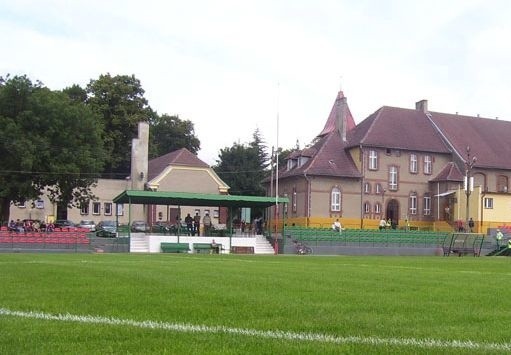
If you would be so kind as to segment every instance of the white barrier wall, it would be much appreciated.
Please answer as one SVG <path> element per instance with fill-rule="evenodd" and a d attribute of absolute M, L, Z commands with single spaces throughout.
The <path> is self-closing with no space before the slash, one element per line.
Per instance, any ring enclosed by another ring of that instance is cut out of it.
<path fill-rule="evenodd" d="M 154 235 L 145 235 L 146 242 L 148 243 L 150 253 L 160 253 L 161 251 L 160 246 L 162 242 L 175 243 L 188 243 L 189 245 L 190 252 L 193 252 L 193 243 L 212 243 L 213 239 L 215 240 L 216 244 L 221 244 L 223 249 L 221 253 L 230 253 L 231 246 L 254 247 L 256 246 L 256 237 L 220 237 L 190 236 L 180 236 L 179 238 L 176 236 Z M 140 236 L 144 234 L 136 234 Z"/>

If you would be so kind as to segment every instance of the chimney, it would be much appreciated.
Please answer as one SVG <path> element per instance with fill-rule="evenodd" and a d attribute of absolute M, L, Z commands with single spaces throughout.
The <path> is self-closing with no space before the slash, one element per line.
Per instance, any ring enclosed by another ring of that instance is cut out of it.
<path fill-rule="evenodd" d="M 147 122 L 139 122 L 138 127 L 138 137 L 132 140 L 131 170 L 131 189 L 136 190 L 144 190 L 145 183 L 147 182 L 148 166 L 148 153 L 149 131 L 149 126 Z"/>
<path fill-rule="evenodd" d="M 347 122 L 346 124 L 347 108 L 347 99 L 344 95 L 342 91 L 340 91 L 335 103 L 336 107 L 336 117 L 335 126 L 344 142 L 346 141 L 346 128 Z"/>
<path fill-rule="evenodd" d="M 427 113 L 428 111 L 428 101 L 426 100 L 423 100 L 416 102 L 415 105 L 416 110 L 422 111 L 423 113 Z"/>

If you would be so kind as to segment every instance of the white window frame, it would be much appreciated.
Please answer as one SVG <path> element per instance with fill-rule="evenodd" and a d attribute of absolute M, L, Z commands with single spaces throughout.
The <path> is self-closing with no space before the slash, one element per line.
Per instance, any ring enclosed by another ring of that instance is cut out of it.
<path fill-rule="evenodd" d="M 390 166 L 389 169 L 389 177 L 388 186 L 389 190 L 395 191 L 398 190 L 398 170 L 397 166 Z"/>
<path fill-rule="evenodd" d="M 107 216 L 111 216 L 112 214 L 112 203 L 110 202 L 105 202 L 104 205 L 104 215 Z"/>
<path fill-rule="evenodd" d="M 378 170 L 378 155 L 376 151 L 377 150 L 371 150 L 369 151 L 369 155 L 368 162 L 369 160 L 369 165 L 368 169 L 371 170 Z"/>
<path fill-rule="evenodd" d="M 100 215 L 101 211 L 101 203 L 99 202 L 93 202 L 92 205 L 92 214 L 95 215 Z"/>
<path fill-rule="evenodd" d="M 371 210 L 371 206 L 369 202 L 365 201 L 367 202 L 364 202 L 364 212 L 365 214 L 369 214 Z"/>
<path fill-rule="evenodd" d="M 292 201 L 292 212 L 297 212 L 297 195 L 296 188 L 293 188 Z"/>
<path fill-rule="evenodd" d="M 424 208 L 423 212 L 425 216 L 427 216 L 431 215 L 431 196 L 429 195 L 424 195 L 423 200 L 424 204 Z"/>
<path fill-rule="evenodd" d="M 336 212 L 340 212 L 341 210 L 341 191 L 338 187 L 334 187 L 331 191 L 331 208 L 330 206 L 331 211 Z"/>
<path fill-rule="evenodd" d="M 381 214 L 381 205 L 379 202 L 374 205 L 374 210 L 375 214 Z"/>
<path fill-rule="evenodd" d="M 425 155 L 424 158 L 424 174 L 430 175 L 431 173 L 432 175 L 432 159 L 431 155 Z"/>
<path fill-rule="evenodd" d="M 418 158 L 417 154 L 412 153 L 411 155 L 410 153 L 410 166 L 409 164 L 410 173 L 418 173 Z"/>
<path fill-rule="evenodd" d="M 409 213 L 412 215 L 416 215 L 417 213 L 417 196 L 415 193 L 411 193 L 409 197 Z"/>
<path fill-rule="evenodd" d="M 116 206 L 116 210 L 117 216 L 123 216 L 124 214 L 124 204 L 117 204 Z"/>
<path fill-rule="evenodd" d="M 369 182 L 365 182 L 364 185 L 364 193 L 366 194 L 370 194 L 371 192 L 371 184 Z"/>
<path fill-rule="evenodd" d="M 493 198 L 485 197 L 484 200 L 484 208 L 487 209 L 493 209 L 494 207 L 493 202 Z"/>
<path fill-rule="evenodd" d="M 83 215 L 89 215 L 89 213 L 90 203 L 88 202 L 86 203 L 85 203 L 81 205 L 80 214 Z"/>

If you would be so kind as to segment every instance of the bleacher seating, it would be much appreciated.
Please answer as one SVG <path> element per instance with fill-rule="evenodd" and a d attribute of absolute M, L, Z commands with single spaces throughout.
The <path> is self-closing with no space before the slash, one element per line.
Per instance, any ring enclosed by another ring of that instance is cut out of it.
<path fill-rule="evenodd" d="M 62 231 L 62 230 L 50 232 L 36 232 L 32 231 L 22 232 L 17 232 L 0 229 L 0 246 L 12 247 L 15 245 L 23 248 L 31 246 L 39 248 L 44 248 L 48 247 L 55 248 L 71 248 L 90 244 L 90 242 L 86 235 L 85 231 L 74 230 L 70 231 L 66 230 Z"/>
<path fill-rule="evenodd" d="M 330 242 L 335 244 L 365 246 L 414 247 L 441 247 L 445 239 L 451 233 L 443 232 L 435 232 L 415 230 L 406 230 L 388 229 L 384 230 L 372 229 L 345 229 L 340 232 L 329 228 L 312 228 L 293 226 L 291 227 L 286 227 L 284 232 L 285 236 L 295 240 L 311 243 L 320 243 Z"/>

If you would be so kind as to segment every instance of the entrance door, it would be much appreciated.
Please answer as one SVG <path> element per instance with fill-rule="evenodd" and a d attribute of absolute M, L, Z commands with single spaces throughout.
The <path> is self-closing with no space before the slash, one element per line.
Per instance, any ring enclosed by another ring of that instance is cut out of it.
<path fill-rule="evenodd" d="M 397 200 L 393 199 L 388 202 L 386 210 L 386 220 L 390 219 L 391 220 L 393 225 L 397 225 L 399 220 L 399 204 Z"/>

